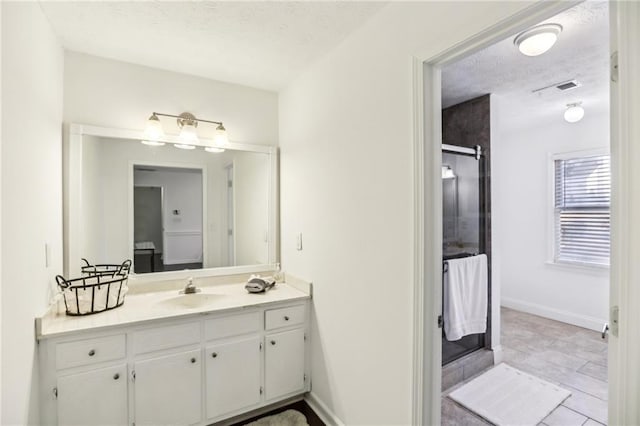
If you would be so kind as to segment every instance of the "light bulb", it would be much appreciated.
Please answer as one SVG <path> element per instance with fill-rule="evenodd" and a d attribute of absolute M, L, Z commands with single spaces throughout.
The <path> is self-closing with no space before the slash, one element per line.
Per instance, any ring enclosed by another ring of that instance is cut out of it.
<path fill-rule="evenodd" d="M 148 120 L 144 134 L 144 138 L 149 141 L 157 141 L 165 136 L 164 129 L 163 131 L 162 125 L 157 115 L 154 113 Z"/>
<path fill-rule="evenodd" d="M 196 144 L 199 140 L 197 134 L 196 127 L 191 124 L 184 124 L 180 132 L 179 137 L 184 144 Z"/>
<path fill-rule="evenodd" d="M 214 144 L 218 147 L 220 147 L 227 146 L 229 142 L 228 139 L 227 135 L 226 130 L 223 125 L 224 124 L 219 124 L 216 129 L 214 137 Z"/>
<path fill-rule="evenodd" d="M 568 104 L 566 109 L 564 113 L 564 118 L 567 122 L 571 123 L 575 123 L 579 121 L 583 118 L 585 113 L 584 108 L 581 107 L 579 103 L 575 104 Z"/>

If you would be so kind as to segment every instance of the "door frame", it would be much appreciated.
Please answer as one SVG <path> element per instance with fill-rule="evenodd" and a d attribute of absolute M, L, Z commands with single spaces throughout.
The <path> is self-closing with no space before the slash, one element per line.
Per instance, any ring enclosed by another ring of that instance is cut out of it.
<path fill-rule="evenodd" d="M 464 57 L 553 16 L 580 3 L 580 1 L 554 1 L 536 3 L 459 44 L 450 47 L 434 56 L 413 56 L 413 113 L 414 200 L 413 283 L 414 287 L 412 413 L 412 424 L 440 424 L 441 402 L 441 333 L 436 323 L 440 310 L 442 270 L 441 163 L 442 130 L 441 115 L 441 68 Z M 632 403 L 640 399 L 640 363 L 634 360 L 640 359 L 640 286 L 629 285 L 640 280 L 640 268 L 633 267 L 632 259 L 640 257 L 640 224 L 632 218 L 640 216 L 640 168 L 632 166 L 640 163 L 640 121 L 631 119 L 640 115 L 640 81 L 629 78 L 640 73 L 640 3 L 611 1 L 610 5 L 612 50 L 619 53 L 619 81 L 612 85 L 611 114 L 611 156 L 615 171 L 612 176 L 612 243 L 610 305 L 620 307 L 620 334 L 609 338 L 609 396 L 609 424 L 632 424 L 640 422 L 640 409 Z"/>

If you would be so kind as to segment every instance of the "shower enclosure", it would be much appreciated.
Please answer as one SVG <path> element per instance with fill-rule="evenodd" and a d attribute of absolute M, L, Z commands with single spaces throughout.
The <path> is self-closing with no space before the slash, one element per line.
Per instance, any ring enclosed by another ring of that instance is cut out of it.
<path fill-rule="evenodd" d="M 480 147 L 469 148 L 443 144 L 442 159 L 443 228 L 443 287 L 446 276 L 447 260 L 487 253 L 488 239 L 487 225 L 488 215 L 486 161 Z M 490 304 L 489 302 L 487 329 L 487 333 L 468 335 L 457 341 L 448 341 L 443 328 L 442 334 L 442 361 L 445 365 L 470 353 L 489 346 L 490 326 Z M 489 284 L 489 301 L 491 300 Z"/>

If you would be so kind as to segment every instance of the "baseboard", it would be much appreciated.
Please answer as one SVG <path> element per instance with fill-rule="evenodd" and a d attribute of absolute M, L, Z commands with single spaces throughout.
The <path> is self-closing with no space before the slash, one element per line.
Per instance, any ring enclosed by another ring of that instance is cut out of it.
<path fill-rule="evenodd" d="M 492 348 L 494 359 L 494 365 L 498 365 L 502 362 L 504 358 L 503 353 L 503 349 L 501 345 L 495 346 L 497 347 Z"/>
<path fill-rule="evenodd" d="M 308 392 L 305 396 L 304 400 L 318 416 L 327 426 L 343 426 L 345 425 L 327 406 L 324 402 L 317 397 L 317 395 L 312 392 Z"/>
<path fill-rule="evenodd" d="M 551 319 L 574 325 L 596 331 L 601 331 L 604 324 L 608 320 L 578 314 L 571 312 L 550 308 L 545 306 L 503 297 L 501 300 L 501 306 Z"/>

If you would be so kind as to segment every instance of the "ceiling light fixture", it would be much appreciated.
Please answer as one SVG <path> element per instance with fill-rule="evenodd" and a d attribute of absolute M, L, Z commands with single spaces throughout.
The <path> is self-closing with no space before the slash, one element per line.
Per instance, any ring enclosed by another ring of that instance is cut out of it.
<path fill-rule="evenodd" d="M 229 143 L 225 127 L 222 122 L 200 119 L 187 112 L 177 115 L 168 114 L 153 112 L 151 116 L 148 120 L 144 134 L 144 138 L 141 142 L 147 145 L 158 146 L 164 145 L 166 143 L 161 141 L 165 136 L 159 116 L 175 118 L 180 131 L 179 135 L 180 143 L 174 143 L 174 146 L 181 149 L 195 149 L 200 142 L 197 132 L 199 122 L 215 124 L 217 126 L 213 135 L 213 143 L 209 143 L 203 148 L 208 152 L 217 153 L 224 152 L 225 148 Z"/>
<path fill-rule="evenodd" d="M 518 34 L 514 39 L 514 45 L 516 45 L 521 53 L 527 56 L 537 56 L 542 54 L 549 50 L 554 45 L 558 37 L 563 28 L 560 24 L 543 24 L 532 27 Z"/>
<path fill-rule="evenodd" d="M 575 123 L 579 121 L 583 118 L 585 113 L 584 109 L 581 105 L 581 102 L 578 102 L 567 104 L 567 108 L 564 113 L 564 118 L 567 122 L 571 123 Z"/>

